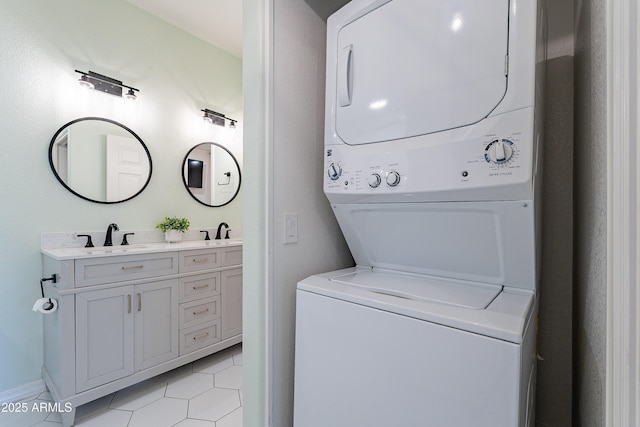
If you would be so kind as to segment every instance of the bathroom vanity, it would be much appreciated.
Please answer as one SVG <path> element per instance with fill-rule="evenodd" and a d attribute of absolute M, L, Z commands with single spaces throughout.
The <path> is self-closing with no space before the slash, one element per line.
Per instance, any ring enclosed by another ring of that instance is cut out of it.
<path fill-rule="evenodd" d="M 175 244 L 155 243 L 119 247 L 42 249 L 43 277 L 56 276 L 56 283 L 46 285 L 45 295 L 58 301 L 58 310 L 44 316 L 44 355 L 43 378 L 54 399 L 70 411 L 61 413 L 64 427 L 74 425 L 75 407 L 236 344 L 242 341 L 242 240 L 188 241 Z"/>

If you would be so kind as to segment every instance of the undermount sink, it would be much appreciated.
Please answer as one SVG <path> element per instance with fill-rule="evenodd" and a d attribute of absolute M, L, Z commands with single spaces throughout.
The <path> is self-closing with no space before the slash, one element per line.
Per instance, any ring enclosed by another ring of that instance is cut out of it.
<path fill-rule="evenodd" d="M 80 248 L 81 251 L 90 254 L 110 254 L 121 253 L 134 252 L 143 249 L 147 247 L 146 245 L 126 245 L 122 246 L 106 246 L 98 247 Z"/>
<path fill-rule="evenodd" d="M 192 246 L 194 245 L 209 246 L 221 246 L 235 244 L 242 242 L 242 239 L 221 239 L 217 240 L 213 239 L 215 240 L 204 240 L 195 242 L 191 241 L 187 243 Z"/>
<path fill-rule="evenodd" d="M 158 242 L 148 242 L 137 244 L 109 246 L 85 247 L 64 247 L 58 248 L 42 249 L 43 253 L 59 260 L 70 259 L 100 257 L 140 254 L 167 251 L 177 251 L 204 248 L 223 248 L 227 246 L 242 245 L 243 241 L 240 237 L 235 239 L 209 240 L 185 240 L 176 243 Z"/>

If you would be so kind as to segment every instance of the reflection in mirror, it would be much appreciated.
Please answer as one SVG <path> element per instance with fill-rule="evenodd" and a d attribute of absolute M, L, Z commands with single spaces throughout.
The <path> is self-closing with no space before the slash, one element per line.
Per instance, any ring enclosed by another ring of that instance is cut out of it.
<path fill-rule="evenodd" d="M 224 147 L 216 143 L 206 142 L 194 146 L 186 155 L 182 166 L 183 170 L 182 176 L 184 184 L 191 196 L 199 202 L 205 205 L 215 207 L 223 206 L 231 202 L 239 192 L 241 180 L 240 166 L 234 156 Z"/>
<path fill-rule="evenodd" d="M 152 168 L 150 153 L 141 139 L 131 130 L 125 126 L 109 119 L 94 117 L 86 117 L 69 122 L 58 130 L 52 139 L 49 149 L 49 163 L 57 179 L 71 192 L 84 199 L 99 203 L 119 203 L 130 199 L 141 193 L 150 181 Z"/>

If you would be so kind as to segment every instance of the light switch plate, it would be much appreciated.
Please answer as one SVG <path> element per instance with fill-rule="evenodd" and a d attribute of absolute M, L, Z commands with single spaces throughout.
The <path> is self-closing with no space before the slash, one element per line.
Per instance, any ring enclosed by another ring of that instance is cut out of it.
<path fill-rule="evenodd" d="M 297 213 L 284 213 L 284 244 L 298 243 L 298 217 Z"/>

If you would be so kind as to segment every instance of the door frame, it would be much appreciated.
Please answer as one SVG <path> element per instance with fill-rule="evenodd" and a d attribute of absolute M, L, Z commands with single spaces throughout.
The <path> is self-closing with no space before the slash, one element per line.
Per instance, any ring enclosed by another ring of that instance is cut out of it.
<path fill-rule="evenodd" d="M 637 28 L 640 23 L 639 9 L 635 0 L 607 0 L 607 194 L 607 300 L 606 353 L 606 425 L 612 427 L 628 427 L 640 425 L 639 403 L 640 393 L 640 350 L 637 336 L 640 331 L 640 292 L 635 291 L 640 283 L 640 223 L 638 215 L 640 200 L 640 182 L 637 165 L 640 161 L 640 151 L 637 146 L 639 133 L 636 124 L 640 106 L 638 87 L 639 56 L 636 51 L 639 45 Z"/>

